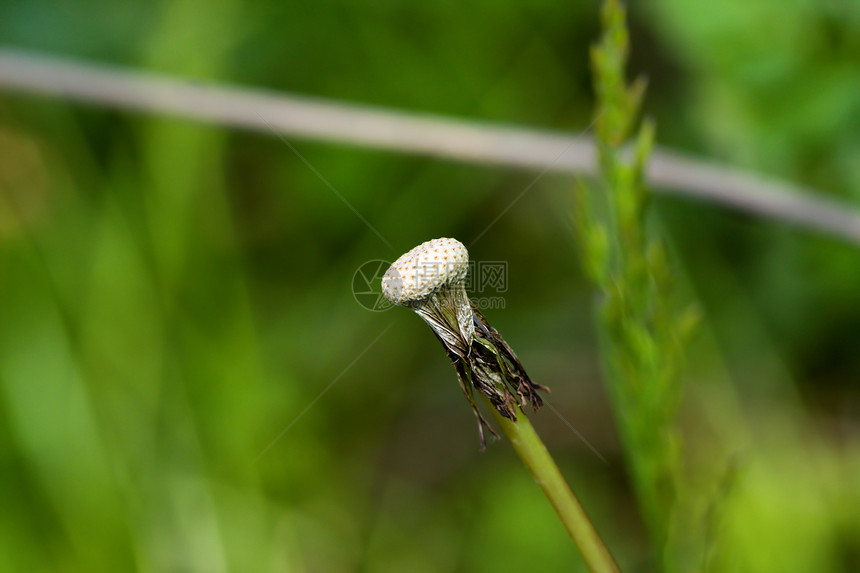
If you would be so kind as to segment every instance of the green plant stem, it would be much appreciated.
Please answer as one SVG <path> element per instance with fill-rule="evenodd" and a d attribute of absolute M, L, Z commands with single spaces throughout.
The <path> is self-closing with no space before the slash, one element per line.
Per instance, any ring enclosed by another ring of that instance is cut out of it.
<path fill-rule="evenodd" d="M 516 423 L 503 416 L 484 398 L 492 414 L 554 508 L 591 571 L 596 572 L 620 572 L 618 566 L 581 505 L 524 412 L 519 410 Z"/>

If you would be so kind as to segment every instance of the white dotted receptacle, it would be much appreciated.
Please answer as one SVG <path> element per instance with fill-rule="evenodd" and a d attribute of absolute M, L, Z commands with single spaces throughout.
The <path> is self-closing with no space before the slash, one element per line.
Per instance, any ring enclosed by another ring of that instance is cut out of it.
<path fill-rule="evenodd" d="M 394 304 L 403 305 L 420 300 L 443 287 L 465 279 L 468 269 L 468 251 L 462 243 L 452 238 L 439 238 L 421 244 L 403 255 L 394 262 L 382 278 L 382 291 L 384 296 Z"/>

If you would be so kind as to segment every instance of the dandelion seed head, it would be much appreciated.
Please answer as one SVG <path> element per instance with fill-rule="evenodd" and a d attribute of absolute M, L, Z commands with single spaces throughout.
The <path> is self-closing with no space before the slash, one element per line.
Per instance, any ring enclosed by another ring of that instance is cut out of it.
<path fill-rule="evenodd" d="M 468 269 L 468 251 L 462 243 L 452 238 L 440 238 L 425 242 L 404 254 L 393 263 L 382 278 L 382 292 L 387 299 L 396 305 L 404 305 L 421 300 L 440 289 L 462 281 L 466 276 Z"/>

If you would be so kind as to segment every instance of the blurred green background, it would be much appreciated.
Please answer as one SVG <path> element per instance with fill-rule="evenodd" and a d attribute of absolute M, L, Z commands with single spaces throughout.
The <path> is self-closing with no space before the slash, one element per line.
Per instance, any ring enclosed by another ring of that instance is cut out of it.
<path fill-rule="evenodd" d="M 504 440 L 480 453 L 475 423 L 443 352 L 424 323 L 403 308 L 369 313 L 352 296 L 353 273 L 367 260 L 391 260 L 422 241 L 447 235 L 466 242 L 475 261 L 508 261 L 505 308 L 485 311 L 537 381 L 552 387 L 551 404 L 607 459 L 605 463 L 548 408 L 532 419 L 625 571 L 653 571 L 656 566 L 628 482 L 601 377 L 593 324 L 593 295 L 580 270 L 570 222 L 574 178 L 548 174 L 473 245 L 473 241 L 532 182 L 536 174 L 294 140 L 293 145 L 395 248 L 388 247 L 282 142 L 271 136 L 0 92 L 0 571 L 571 571 L 585 567 L 545 499 Z M 681 415 L 685 466 L 702 500 L 716 500 L 698 527 L 719 529 L 720 544 L 689 550 L 717 571 L 857 571 L 860 563 L 860 255 L 853 245 L 701 203 L 656 196 L 652 223 L 666 234 L 686 297 L 700 301 L 705 320 L 690 350 Z M 63 2 L 6 0 L 0 5 L 0 44 L 180 76 L 455 116 L 579 132 L 589 124 L 592 106 L 587 50 L 598 34 L 597 2 L 274 2 Z M 631 7 L 632 72 L 650 78 L 645 112 L 657 120 L 659 143 L 820 189 L 860 207 L 860 4 L 844 1 L 651 0 Z"/>

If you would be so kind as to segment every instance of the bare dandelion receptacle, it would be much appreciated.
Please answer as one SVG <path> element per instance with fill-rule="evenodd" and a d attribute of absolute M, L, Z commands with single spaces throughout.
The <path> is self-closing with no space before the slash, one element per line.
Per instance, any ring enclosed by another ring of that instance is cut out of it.
<path fill-rule="evenodd" d="M 512 350 L 467 296 L 464 283 L 468 272 L 468 251 L 462 243 L 452 238 L 440 238 L 423 243 L 403 255 L 394 262 L 382 278 L 382 294 L 393 304 L 410 308 L 425 320 L 442 344 L 457 373 L 459 382 L 477 418 L 482 447 L 485 443 L 483 429 L 496 433 L 479 412 L 474 396 L 475 389 L 487 398 L 500 414 L 513 421 L 517 420 L 516 407 L 524 408 L 529 403 L 536 411 L 543 403 L 537 391 L 549 391 L 546 387 L 533 383 Z"/>

